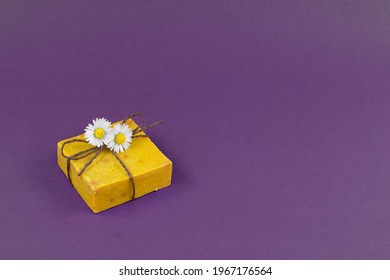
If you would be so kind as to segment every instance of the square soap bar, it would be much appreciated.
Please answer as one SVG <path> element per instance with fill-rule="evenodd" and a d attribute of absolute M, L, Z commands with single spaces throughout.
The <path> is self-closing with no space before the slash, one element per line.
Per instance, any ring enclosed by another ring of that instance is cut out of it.
<path fill-rule="evenodd" d="M 77 175 L 88 161 L 94 156 L 92 155 L 82 159 L 70 161 L 70 177 L 75 188 L 79 194 L 94 213 L 98 213 L 131 200 L 133 196 L 133 190 L 130 179 L 125 170 L 111 152 L 105 147 L 87 169 L 79 176 Z M 156 146 L 148 137 L 140 137 L 138 138 L 133 138 L 129 149 L 122 153 L 117 154 L 133 176 L 135 185 L 135 191 L 134 198 L 138 198 L 149 193 L 169 186 L 171 182 L 172 168 L 172 163 Z M 81 142 L 74 142 L 64 146 L 64 155 L 69 156 L 92 147 L 90 144 Z M 63 172 L 67 175 L 67 159 L 61 155 L 61 148 L 64 142 L 70 139 L 60 141 L 57 145 L 57 149 L 58 163 Z M 131 129 L 135 129 L 137 125 L 131 118 L 127 123 Z M 72 139 L 84 139 L 84 134 L 71 138 Z M 146 135 L 142 132 L 136 135 Z"/>

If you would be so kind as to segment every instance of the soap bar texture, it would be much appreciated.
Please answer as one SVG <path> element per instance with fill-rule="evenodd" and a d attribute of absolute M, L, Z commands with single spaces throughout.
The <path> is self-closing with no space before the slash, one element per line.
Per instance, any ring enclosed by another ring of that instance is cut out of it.
<path fill-rule="evenodd" d="M 70 177 L 75 188 L 79 194 L 94 213 L 100 212 L 131 200 L 133 196 L 133 190 L 130 179 L 125 170 L 120 163 L 108 149 L 104 148 L 88 168 L 79 176 L 77 175 L 93 155 L 87 157 L 82 159 L 70 161 Z M 135 191 L 134 198 L 138 198 L 142 196 L 170 185 L 172 172 L 172 163 L 156 146 L 148 137 L 141 137 L 137 138 L 133 138 L 129 149 L 122 153 L 116 154 L 126 166 L 131 173 L 133 177 L 135 185 Z M 89 143 L 75 142 L 64 146 L 64 155 L 69 156 L 92 147 Z M 57 143 L 57 149 L 58 163 L 63 172 L 67 175 L 67 159 L 62 156 L 61 149 L 63 143 L 70 139 L 66 139 Z M 126 122 L 130 128 L 135 129 L 138 125 L 131 119 Z M 84 139 L 84 135 L 79 135 L 71 139 Z M 142 131 L 139 135 L 146 135 Z"/>

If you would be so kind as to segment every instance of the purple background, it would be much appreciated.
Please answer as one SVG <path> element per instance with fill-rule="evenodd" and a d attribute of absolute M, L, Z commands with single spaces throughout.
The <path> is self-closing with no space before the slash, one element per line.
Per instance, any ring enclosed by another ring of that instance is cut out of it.
<path fill-rule="evenodd" d="M 1 127 L 0 188 L 0 258 L 11 259 L 386 259 L 390 256 L 390 2 L 384 1 L 195 1 L 121 1 L 0 1 L 0 121 Z M 144 112 L 149 123 L 163 118 L 167 123 L 150 131 L 149 135 L 174 163 L 172 187 L 96 215 L 89 210 L 57 166 L 55 145 L 59 140 L 79 134 L 93 118 L 103 116 L 115 122 L 136 111 Z"/>

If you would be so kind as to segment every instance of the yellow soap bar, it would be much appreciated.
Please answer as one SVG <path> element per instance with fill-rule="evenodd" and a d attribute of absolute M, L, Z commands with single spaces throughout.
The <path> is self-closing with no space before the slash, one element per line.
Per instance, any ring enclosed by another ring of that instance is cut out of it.
<path fill-rule="evenodd" d="M 89 160 L 94 156 L 92 155 L 82 159 L 70 161 L 70 177 L 75 188 L 80 195 L 93 212 L 97 213 L 121 204 L 131 200 L 133 196 L 133 190 L 130 179 L 125 170 L 111 152 L 105 147 L 87 169 L 79 177 L 78 174 Z M 135 193 L 134 198 L 138 198 L 142 196 L 170 185 L 172 172 L 172 163 L 156 146 L 148 137 L 140 137 L 138 138 L 133 138 L 129 149 L 117 155 L 122 161 L 131 173 L 134 179 L 135 187 Z M 69 156 L 92 147 L 89 143 L 75 142 L 66 145 L 64 148 L 64 155 Z M 67 159 L 61 155 L 61 148 L 64 142 L 70 139 L 64 139 L 57 144 L 58 163 L 63 172 L 67 175 Z M 127 123 L 133 130 L 138 126 L 131 118 Z M 72 139 L 84 139 L 84 134 L 71 138 Z M 146 135 L 142 132 L 136 135 Z"/>

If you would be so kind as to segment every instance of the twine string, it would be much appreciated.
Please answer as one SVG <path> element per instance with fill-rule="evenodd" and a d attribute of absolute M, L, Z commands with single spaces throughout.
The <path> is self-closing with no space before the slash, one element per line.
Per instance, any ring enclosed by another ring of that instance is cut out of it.
<path fill-rule="evenodd" d="M 64 150 L 65 146 L 72 143 L 79 142 L 88 143 L 87 141 L 80 139 L 72 139 L 63 143 L 62 147 L 61 148 L 61 153 L 63 157 L 67 159 L 67 175 L 68 179 L 72 185 L 73 185 L 70 174 L 70 166 L 71 160 L 78 160 L 86 157 L 94 153 L 100 149 L 96 147 L 86 149 L 79 152 L 70 156 L 65 155 Z M 83 171 L 86 169 L 82 168 L 85 169 L 81 171 Z M 81 175 L 80 173 L 79 177 Z"/>
<path fill-rule="evenodd" d="M 126 172 L 130 179 L 132 190 L 132 196 L 131 200 L 133 200 L 135 196 L 135 184 L 134 179 L 131 173 L 123 162 L 118 156 L 117 153 L 113 152 L 112 153 L 114 156 L 119 162 Z"/>
<path fill-rule="evenodd" d="M 162 123 L 163 123 L 163 120 L 159 120 L 161 121 L 158 121 L 150 125 L 143 127 L 137 127 L 133 132 L 134 135 L 139 134 L 137 133 L 143 132 Z"/>
<path fill-rule="evenodd" d="M 142 120 L 141 125 L 142 126 L 144 125 L 145 121 L 144 115 L 142 113 L 138 112 L 139 113 L 134 113 L 126 117 L 122 122 L 122 124 L 126 123 L 128 120 L 136 116 L 141 116 Z"/>
<path fill-rule="evenodd" d="M 81 170 L 77 175 L 81 176 L 84 172 L 94 161 L 103 150 L 104 146 L 88 148 L 69 156 L 65 155 L 64 151 L 64 147 L 69 144 L 77 142 L 88 143 L 86 140 L 80 139 L 72 139 L 64 142 L 61 148 L 61 155 L 67 159 L 67 175 L 69 182 L 73 185 L 70 174 L 70 168 L 72 160 L 79 160 L 87 157 L 93 154 L 93 157 L 85 164 Z M 134 117 L 139 116 L 142 118 L 141 125 L 136 127 L 133 131 L 133 135 L 132 138 L 138 138 L 147 137 L 147 135 L 135 135 L 163 123 L 162 119 L 150 125 L 144 126 L 145 119 L 143 114 L 138 112 L 130 115 L 123 120 L 122 124 L 126 123 L 130 119 Z M 135 199 L 135 184 L 134 179 L 130 171 L 124 163 L 118 156 L 116 152 L 110 151 L 114 156 L 123 168 L 128 176 L 129 177 L 132 189 L 132 196 L 131 200 Z"/>
<path fill-rule="evenodd" d="M 82 174 L 91 164 L 97 157 L 103 149 L 104 146 L 101 146 L 95 153 L 95 155 L 86 163 L 82 169 L 78 174 L 78 176 L 81 176 Z"/>

